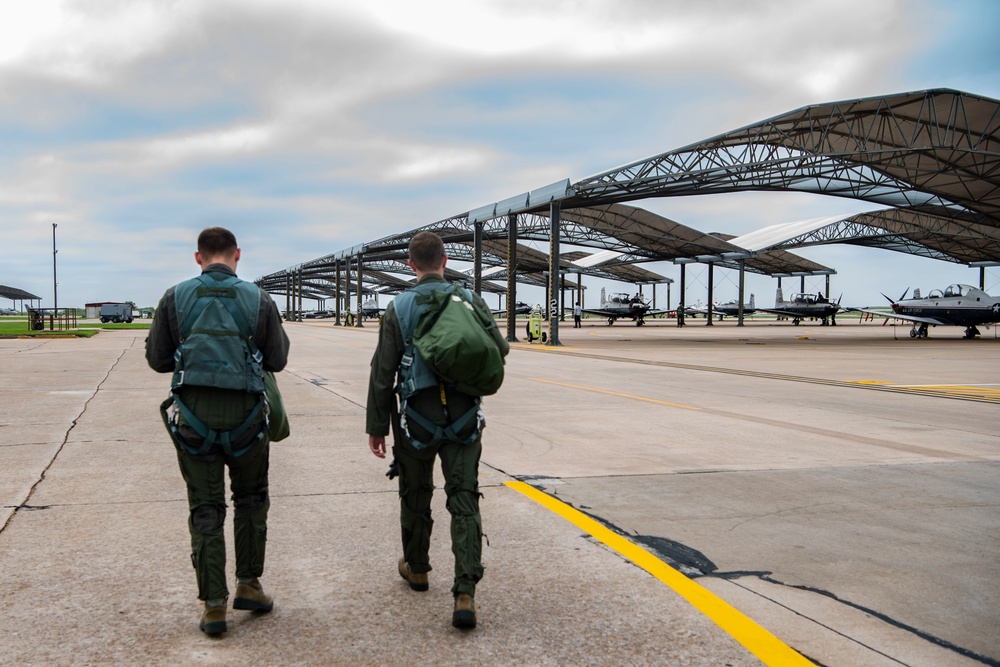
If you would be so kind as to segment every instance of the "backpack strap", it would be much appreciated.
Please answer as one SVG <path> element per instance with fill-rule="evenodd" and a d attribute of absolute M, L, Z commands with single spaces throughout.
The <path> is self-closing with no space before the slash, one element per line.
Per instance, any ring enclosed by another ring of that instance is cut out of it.
<path fill-rule="evenodd" d="M 226 454 L 235 457 L 241 456 L 260 440 L 268 430 L 266 421 L 257 436 L 244 447 L 234 451 L 232 446 L 254 423 L 264 406 L 265 400 L 261 399 L 247 418 L 241 425 L 228 431 L 217 431 L 208 427 L 187 408 L 176 394 L 173 394 L 160 405 L 161 417 L 174 442 L 190 455 L 206 455 L 217 442 Z M 167 411 L 171 405 L 175 406 L 178 412 L 183 415 L 188 424 L 204 439 L 199 447 L 192 446 L 181 436 L 176 419 L 171 419 Z"/>
<path fill-rule="evenodd" d="M 425 418 L 409 405 L 405 398 L 402 402 L 400 418 L 401 426 L 413 446 L 419 450 L 444 441 L 453 441 L 458 442 L 463 446 L 471 445 L 480 435 L 483 425 L 483 414 L 481 408 L 481 398 L 476 397 L 474 405 L 460 417 L 447 426 L 443 427 Z M 410 418 L 431 434 L 431 439 L 425 442 L 416 439 L 409 430 L 407 422 Z M 476 420 L 476 428 L 464 439 L 459 438 L 458 433 L 469 424 L 474 416 Z"/>

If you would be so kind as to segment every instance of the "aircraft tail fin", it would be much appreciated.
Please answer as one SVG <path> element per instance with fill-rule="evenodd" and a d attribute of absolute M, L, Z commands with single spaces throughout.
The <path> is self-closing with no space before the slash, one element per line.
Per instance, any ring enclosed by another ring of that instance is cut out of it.
<path fill-rule="evenodd" d="M 749 307 L 751 309 L 755 309 L 755 297 L 753 293 L 752 292 L 750 296 Z"/>

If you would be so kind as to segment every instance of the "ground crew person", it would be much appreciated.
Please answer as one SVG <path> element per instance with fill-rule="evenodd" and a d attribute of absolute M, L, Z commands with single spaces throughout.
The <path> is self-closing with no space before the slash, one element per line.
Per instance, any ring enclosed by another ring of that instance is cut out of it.
<path fill-rule="evenodd" d="M 455 598 L 452 625 L 461 628 L 474 628 L 476 624 L 474 597 L 476 585 L 483 575 L 481 557 L 482 525 L 479 507 L 478 469 L 482 445 L 478 435 L 471 443 L 463 444 L 478 427 L 475 421 L 457 432 L 457 440 L 432 443 L 421 449 L 416 448 L 401 423 L 394 387 L 401 365 L 405 344 L 393 301 L 387 306 L 379 333 L 378 345 L 371 362 L 366 428 L 370 451 L 380 459 L 386 456 L 386 436 L 392 427 L 394 467 L 399 477 L 400 512 L 403 554 L 398 563 L 398 572 L 414 591 L 428 590 L 429 550 L 432 522 L 430 508 L 433 490 L 433 467 L 436 456 L 440 456 L 451 523 L 452 549 L 455 559 L 454 581 L 451 590 Z M 448 426 L 451 420 L 474 407 L 478 398 L 463 394 L 452 387 L 441 385 L 422 390 L 409 399 L 409 404 L 421 415 L 439 426 Z M 420 232 L 410 241 L 408 265 L 415 271 L 419 285 L 438 283 L 445 287 L 444 270 L 447 258 L 442 240 L 433 232 Z M 431 435 L 418 424 L 408 423 L 415 439 L 427 443 Z M 493 336 L 502 355 L 506 355 L 510 347 L 494 326 Z M 472 294 L 475 305 L 489 314 L 489 308 L 478 295 Z"/>
<path fill-rule="evenodd" d="M 259 580 L 264 568 L 268 498 L 269 440 L 262 410 L 254 414 L 261 397 L 241 390 L 183 384 L 179 387 L 176 372 L 173 393 L 191 411 L 191 420 L 182 414 L 175 426 L 179 437 L 174 437 L 181 474 L 186 483 L 189 506 L 189 529 L 199 597 L 205 604 L 199 628 L 212 636 L 226 631 L 226 608 L 229 592 L 225 575 L 226 552 L 223 531 L 226 511 L 225 490 L 225 469 L 228 465 L 233 499 L 237 585 L 233 608 L 266 613 L 273 608 L 272 598 L 265 594 Z M 146 357 L 151 368 L 160 373 L 175 372 L 175 353 L 179 353 L 187 310 L 197 310 L 194 300 L 215 289 L 231 296 L 253 336 L 253 341 L 262 356 L 262 370 L 278 372 L 285 367 L 290 344 L 274 301 L 255 285 L 236 279 L 236 269 L 241 253 L 233 233 L 217 226 L 201 232 L 194 257 L 203 274 L 167 290 L 158 305 L 146 343 Z M 236 427 L 247 426 L 224 446 L 217 442 L 203 448 L 206 440 L 195 426 L 196 422 L 218 433 L 237 434 Z M 227 288 L 212 287 L 225 281 Z"/>

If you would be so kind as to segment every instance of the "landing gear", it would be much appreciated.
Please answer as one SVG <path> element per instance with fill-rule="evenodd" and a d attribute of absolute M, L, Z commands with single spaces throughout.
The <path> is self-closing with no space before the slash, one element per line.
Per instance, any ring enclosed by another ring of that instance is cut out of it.
<path fill-rule="evenodd" d="M 638 317 L 636 321 L 636 326 L 643 326 L 644 324 L 644 320 L 642 317 Z"/>
<path fill-rule="evenodd" d="M 800 323 L 800 319 L 798 318 L 793 318 L 792 324 L 797 327 Z"/>
<path fill-rule="evenodd" d="M 928 335 L 928 326 L 925 322 L 919 325 L 920 326 L 915 325 L 912 327 L 909 334 L 911 338 L 925 339 Z"/>
<path fill-rule="evenodd" d="M 607 322 L 608 326 L 610 326 L 614 324 L 616 320 L 616 318 L 614 317 L 609 317 Z"/>
<path fill-rule="evenodd" d="M 964 338 L 967 339 L 972 339 L 979 336 L 980 332 L 977 327 L 973 326 L 966 327 Z"/>

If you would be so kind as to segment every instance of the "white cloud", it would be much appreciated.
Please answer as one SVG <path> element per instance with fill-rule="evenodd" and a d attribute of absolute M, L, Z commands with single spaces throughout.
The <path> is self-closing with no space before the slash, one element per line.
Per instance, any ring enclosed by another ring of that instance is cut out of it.
<path fill-rule="evenodd" d="M 180 2 L 167 3 L 129 0 L 34 0 L 30 2 L 6 4 L 3 10 L 0 35 L 0 66 L 14 64 L 22 68 L 57 78 L 88 83 L 105 83 L 112 79 L 117 68 L 156 48 L 187 15 L 190 3 Z"/>
<path fill-rule="evenodd" d="M 580 178 L 809 104 L 917 88 L 930 77 L 901 79 L 898 73 L 930 44 L 926 5 L 894 1 L 845 0 L 835 7 L 797 0 L 702 1 L 624 0 L 612 3 L 582 0 L 465 2 L 447 1 L 366 3 L 323 0 L 33 0 L 0 8 L 0 219 L 7 247 L 28 248 L 24 275 L 34 274 L 45 290 L 47 221 L 58 221 L 66 239 L 67 276 L 59 290 L 71 299 L 74 281 L 89 285 L 78 299 L 105 298 L 99 286 L 124 274 L 156 273 L 135 283 L 137 302 L 156 300 L 168 280 L 191 273 L 190 246 L 202 224 L 232 224 L 248 250 L 241 271 L 266 273 L 367 240 L 411 228 L 564 178 Z M 788 193 L 654 200 L 640 205 L 701 229 L 737 233 L 768 224 L 872 207 L 861 202 Z M 98 264 L 93 244 L 111 245 L 125 259 L 113 272 Z M 163 247 L 153 260 L 142 249 Z M 969 71 L 958 61 L 950 70 Z"/>
<path fill-rule="evenodd" d="M 384 167 L 385 180 L 389 182 L 423 180 L 462 173 L 481 171 L 490 161 L 489 155 L 484 151 L 460 147 L 456 147 L 412 144 L 412 145 L 394 147 L 395 156 Z"/>
<path fill-rule="evenodd" d="M 144 153 L 151 159 L 156 161 L 183 162 L 199 159 L 208 160 L 244 155 L 258 152 L 273 144 L 274 127 L 262 125 L 246 125 L 176 137 L 166 137 L 154 139 L 140 146 L 140 153 Z"/>

